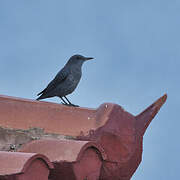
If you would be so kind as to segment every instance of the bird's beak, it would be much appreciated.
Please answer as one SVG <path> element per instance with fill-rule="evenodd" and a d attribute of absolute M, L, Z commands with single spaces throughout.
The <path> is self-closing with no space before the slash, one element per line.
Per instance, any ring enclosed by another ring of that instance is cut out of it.
<path fill-rule="evenodd" d="M 95 58 L 89 57 L 85 57 L 85 60 L 90 60 Z"/>

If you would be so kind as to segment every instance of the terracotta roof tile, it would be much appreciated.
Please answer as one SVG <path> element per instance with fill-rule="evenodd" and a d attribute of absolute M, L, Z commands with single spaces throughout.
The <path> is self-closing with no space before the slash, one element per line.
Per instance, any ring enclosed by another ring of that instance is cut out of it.
<path fill-rule="evenodd" d="M 108 118 L 108 115 L 111 111 L 114 105 L 109 103 L 105 103 L 96 109 L 81 108 L 73 107 L 69 107 L 59 104 L 33 100 L 18 98 L 0 95 L 0 126 L 2 127 L 18 129 L 28 129 L 33 127 L 42 128 L 49 133 L 54 133 L 66 135 L 77 136 L 81 134 L 87 135 L 91 129 L 96 129 L 100 127 L 105 124 Z"/>
<path fill-rule="evenodd" d="M 19 151 L 42 154 L 50 159 L 56 167 L 51 171 L 50 176 L 53 180 L 60 179 L 111 179 L 117 179 L 130 180 L 140 163 L 142 159 L 143 136 L 147 128 L 152 120 L 166 100 L 167 95 L 165 94 L 141 113 L 139 115 L 135 116 L 127 112 L 120 105 L 106 103 L 102 105 L 97 109 L 92 109 L 69 107 L 53 103 L 40 102 L 16 98 L 12 98 L 5 96 L 0 96 L 0 126 L 5 127 L 21 129 L 27 129 L 31 127 L 43 128 L 47 132 L 67 135 L 76 136 L 76 140 L 64 140 L 46 139 L 32 141 L 21 147 Z M 0 169 L 5 172 L 5 166 L 11 172 L 21 172 L 25 166 L 21 163 L 16 166 L 10 164 L 13 159 L 12 154 L 8 154 L 6 166 L 0 165 Z M 27 165 L 31 158 L 23 155 L 25 153 L 15 154 L 15 163 L 19 157 Z M 4 154 L 1 161 L 5 161 Z M 77 141 L 77 137 L 81 140 L 85 141 Z"/>
<path fill-rule="evenodd" d="M 48 140 L 41 140 L 33 141 L 24 145 L 20 150 L 22 152 L 32 152 L 41 153 L 47 156 L 54 165 L 55 168 L 50 172 L 50 176 L 49 177 L 54 180 L 63 179 L 69 179 L 73 180 L 78 179 L 99 179 L 100 172 L 103 160 L 106 160 L 107 157 L 105 153 L 103 148 L 98 144 L 94 142 L 83 141 L 67 140 L 58 140 L 50 139 Z"/>
<path fill-rule="evenodd" d="M 102 147 L 96 143 L 94 142 L 83 141 L 65 140 L 60 140 L 50 139 L 48 140 L 41 140 L 31 141 L 31 142 L 24 145 L 19 149 L 19 152 L 38 153 L 46 155 L 50 160 L 51 162 L 60 161 L 66 161 L 71 162 L 79 160 L 85 150 L 90 147 L 94 147 L 95 148 L 100 152 L 103 159 L 106 159 L 106 155 Z"/>
<path fill-rule="evenodd" d="M 47 165 L 49 169 L 52 169 L 53 167 L 52 163 L 49 160 L 46 156 L 39 154 L 33 153 L 29 153 L 11 152 L 6 152 L 0 151 L 0 175 L 8 175 L 15 174 L 24 173 L 26 170 L 31 164 L 35 159 L 41 159 Z"/>

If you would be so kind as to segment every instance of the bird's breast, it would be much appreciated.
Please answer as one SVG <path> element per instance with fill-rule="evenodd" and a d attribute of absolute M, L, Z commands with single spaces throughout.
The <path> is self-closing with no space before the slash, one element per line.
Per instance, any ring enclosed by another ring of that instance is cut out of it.
<path fill-rule="evenodd" d="M 54 92 L 56 92 L 54 93 L 58 96 L 61 95 L 59 96 L 64 96 L 69 94 L 73 92 L 77 86 L 81 78 L 81 73 L 75 72 L 72 73 L 70 72 L 65 80 L 58 86 L 57 87 Z"/>
<path fill-rule="evenodd" d="M 70 73 L 68 77 L 68 78 L 70 82 L 75 84 L 79 82 L 81 78 L 81 73 L 76 73 L 78 72 L 74 73 Z"/>

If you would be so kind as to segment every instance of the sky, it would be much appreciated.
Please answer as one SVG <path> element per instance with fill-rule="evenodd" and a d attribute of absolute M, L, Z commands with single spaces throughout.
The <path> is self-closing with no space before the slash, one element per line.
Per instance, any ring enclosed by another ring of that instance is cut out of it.
<path fill-rule="evenodd" d="M 159 180 L 180 179 L 179 168 L 180 154 L 179 131 L 180 123 L 178 112 L 180 109 L 180 85 L 179 81 L 180 73 L 180 0 L 151 0 L 147 1 L 143 0 L 114 0 L 110 1 L 106 0 L 78 0 L 74 1 L 66 0 L 33 0 L 29 1 L 15 0 L 0 0 L 0 94 L 31 99 L 35 99 L 37 93 L 44 89 L 72 55 L 79 54 L 86 56 L 94 57 L 94 60 L 86 62 L 83 66 L 83 75 L 79 85 L 73 94 L 66 96 L 75 104 L 85 107 L 96 108 L 105 102 L 110 102 L 118 104 L 131 113 L 137 115 L 157 99 L 165 93 L 169 95 L 166 103 L 154 119 L 146 132 L 144 137 L 143 154 L 143 159 L 139 167 L 133 176 L 131 180 Z M 52 98 L 45 101 L 60 103 L 59 98 Z"/>

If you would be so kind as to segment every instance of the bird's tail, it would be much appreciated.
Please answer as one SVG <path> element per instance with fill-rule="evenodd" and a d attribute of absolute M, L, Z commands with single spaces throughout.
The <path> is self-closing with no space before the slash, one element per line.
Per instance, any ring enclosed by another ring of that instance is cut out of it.
<path fill-rule="evenodd" d="M 44 90 L 37 94 L 37 96 L 40 96 L 35 100 L 40 100 L 45 98 L 45 94 L 44 93 L 46 89 L 44 89 Z"/>
<path fill-rule="evenodd" d="M 53 96 L 46 94 L 42 94 L 35 100 L 39 100 L 47 98 L 53 97 Z"/>
<path fill-rule="evenodd" d="M 40 96 L 35 100 L 40 100 L 45 98 L 45 95 L 43 94 L 40 95 L 39 93 Z"/>
<path fill-rule="evenodd" d="M 39 93 L 36 95 L 38 96 L 44 93 L 44 90 Z"/>
<path fill-rule="evenodd" d="M 42 98 L 39 97 L 35 100 L 40 100 Z"/>

